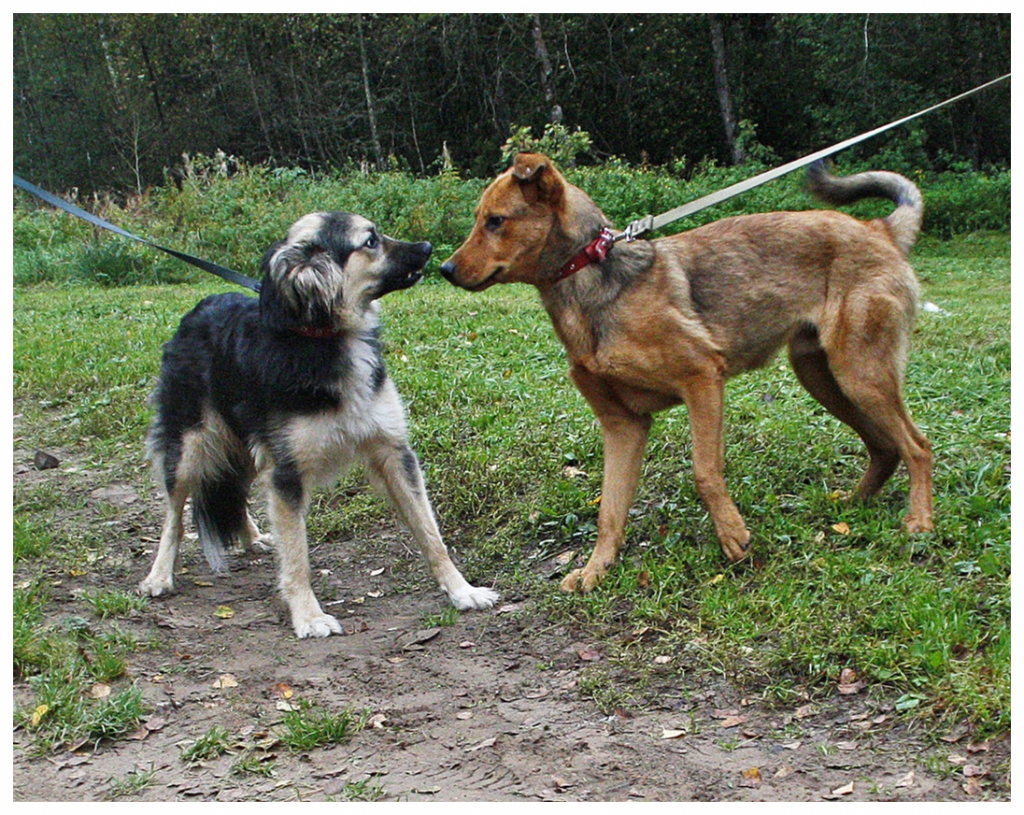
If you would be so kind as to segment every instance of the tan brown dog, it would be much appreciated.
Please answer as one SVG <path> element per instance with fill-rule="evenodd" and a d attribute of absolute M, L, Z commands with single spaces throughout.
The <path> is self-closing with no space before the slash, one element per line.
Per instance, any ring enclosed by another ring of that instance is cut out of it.
<path fill-rule="evenodd" d="M 932 456 L 930 443 L 910 419 L 901 394 L 909 337 L 917 306 L 918 284 L 905 258 L 917 237 L 922 215 L 921 194 L 910 181 L 894 173 L 872 172 L 839 179 L 817 166 L 809 173 L 813 192 L 834 205 L 880 196 L 898 205 L 887 219 L 864 222 L 835 211 L 775 212 L 727 218 L 684 233 L 652 241 L 609 242 L 609 220 L 583 191 L 568 183 L 545 155 L 523 154 L 482 193 L 471 235 L 440 269 L 450 282 L 475 292 L 496 283 L 525 282 L 535 285 L 569 356 L 571 377 L 601 422 L 604 441 L 604 472 L 596 548 L 584 568 L 570 573 L 561 584 L 563 591 L 591 590 L 617 559 L 638 480 L 652 414 L 684 402 L 690 414 L 695 481 L 727 558 L 736 562 L 747 554 L 751 538 L 724 482 L 723 405 L 725 379 L 765 365 L 784 344 L 800 382 L 825 408 L 856 431 L 869 449 L 870 464 L 855 493 L 858 499 L 877 493 L 902 458 L 910 474 L 908 532 L 932 530 Z"/>

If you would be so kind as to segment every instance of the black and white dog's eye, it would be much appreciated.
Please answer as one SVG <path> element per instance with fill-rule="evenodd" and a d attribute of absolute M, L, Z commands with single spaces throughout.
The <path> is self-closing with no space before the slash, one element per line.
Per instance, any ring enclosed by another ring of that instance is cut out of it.
<path fill-rule="evenodd" d="M 371 233 L 363 246 L 368 249 L 374 249 L 378 247 L 380 242 L 378 237 L 375 233 Z"/>

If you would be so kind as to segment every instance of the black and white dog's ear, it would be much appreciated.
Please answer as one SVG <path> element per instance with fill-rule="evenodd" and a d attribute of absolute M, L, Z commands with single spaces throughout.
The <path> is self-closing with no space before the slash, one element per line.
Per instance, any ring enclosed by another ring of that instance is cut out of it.
<path fill-rule="evenodd" d="M 273 329 L 282 331 L 293 330 L 300 325 L 300 318 L 289 299 L 283 296 L 281 281 L 286 278 L 288 273 L 286 255 L 283 251 L 287 242 L 281 241 L 270 247 L 265 254 L 261 266 L 263 279 L 260 294 L 260 311 L 265 322 Z"/>
<path fill-rule="evenodd" d="M 274 330 L 296 330 L 303 334 L 310 331 L 315 333 L 335 330 L 335 314 L 341 305 L 343 270 L 324 246 L 315 241 L 298 243 L 286 240 L 270 248 L 263 259 L 263 284 L 261 290 L 261 312 L 267 325 Z"/>

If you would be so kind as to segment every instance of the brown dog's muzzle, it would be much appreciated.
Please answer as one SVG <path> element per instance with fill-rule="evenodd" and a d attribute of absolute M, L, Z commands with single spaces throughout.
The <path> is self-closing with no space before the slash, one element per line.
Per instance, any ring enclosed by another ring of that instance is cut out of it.
<path fill-rule="evenodd" d="M 452 260 L 448 260 L 440 266 L 440 272 L 445 279 L 452 284 L 459 285 L 456 276 L 457 267 Z"/>
<path fill-rule="evenodd" d="M 458 266 L 453 259 L 450 259 L 440 266 L 440 271 L 443 277 L 449 282 L 461 288 L 474 292 L 482 291 L 497 282 L 497 276 L 506 269 L 504 266 L 499 266 L 490 274 L 481 280 L 475 282 L 470 282 L 466 280 L 464 275 L 460 275 Z"/>

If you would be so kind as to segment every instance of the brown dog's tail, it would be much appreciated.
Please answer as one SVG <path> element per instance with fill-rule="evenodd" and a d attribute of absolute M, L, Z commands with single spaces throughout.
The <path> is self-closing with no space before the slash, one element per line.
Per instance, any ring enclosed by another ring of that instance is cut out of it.
<path fill-rule="evenodd" d="M 880 171 L 867 172 L 845 177 L 834 176 L 825 169 L 824 162 L 818 161 L 811 165 L 808 171 L 808 182 L 810 191 L 825 202 L 834 205 L 848 205 L 864 198 L 877 197 L 891 200 L 898 208 L 883 221 L 888 225 L 895 242 L 906 257 L 918 238 L 923 215 L 923 198 L 917 186 L 904 176 L 892 172 Z"/>

